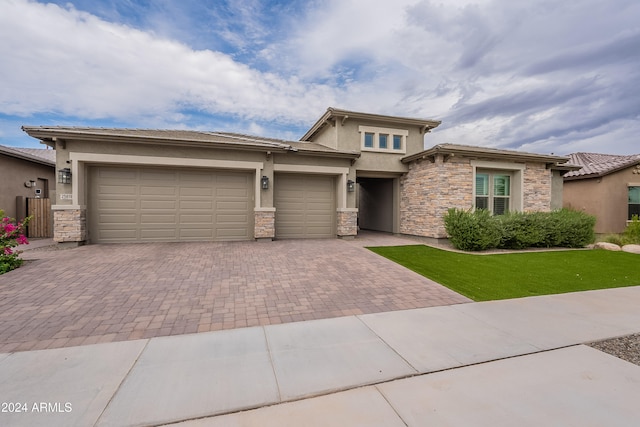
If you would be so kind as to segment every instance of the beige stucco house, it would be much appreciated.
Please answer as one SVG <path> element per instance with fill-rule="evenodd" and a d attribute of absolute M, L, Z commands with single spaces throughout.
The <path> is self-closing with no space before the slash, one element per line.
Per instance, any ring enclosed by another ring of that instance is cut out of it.
<path fill-rule="evenodd" d="M 618 233 L 623 232 L 633 215 L 640 215 L 640 154 L 634 155 L 612 155 L 592 153 L 575 153 L 570 155 L 570 163 L 577 165 L 580 169 L 566 173 L 564 177 L 564 206 L 589 213 L 597 218 L 595 232 L 599 234 Z"/>
<path fill-rule="evenodd" d="M 55 151 L 48 149 L 34 149 L 18 147 L 9 147 L 0 145 L 0 208 L 4 211 L 6 216 L 21 219 L 27 216 L 26 203 L 26 198 L 47 198 L 54 194 L 55 188 Z"/>
<path fill-rule="evenodd" d="M 329 108 L 298 142 L 228 133 L 213 132 L 63 127 L 22 127 L 30 135 L 57 150 L 57 169 L 68 172 L 68 183 L 59 183 L 55 211 L 55 240 L 62 242 L 118 242 L 350 237 L 357 235 L 359 228 L 436 238 L 446 237 L 442 217 L 448 208 L 484 207 L 498 213 L 508 210 L 549 210 L 562 205 L 562 166 L 568 159 L 563 157 L 445 144 L 424 151 L 424 135 L 439 125 L 439 121 L 370 114 Z"/>

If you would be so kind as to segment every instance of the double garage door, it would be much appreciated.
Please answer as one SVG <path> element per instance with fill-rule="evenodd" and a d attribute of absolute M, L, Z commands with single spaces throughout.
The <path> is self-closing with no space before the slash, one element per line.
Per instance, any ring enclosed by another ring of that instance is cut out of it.
<path fill-rule="evenodd" d="M 91 169 L 89 176 L 89 228 L 91 241 L 96 243 L 117 242 L 224 240 L 244 240 L 253 238 L 253 175 L 246 172 L 215 171 L 204 169 L 171 169 L 99 166 Z"/>

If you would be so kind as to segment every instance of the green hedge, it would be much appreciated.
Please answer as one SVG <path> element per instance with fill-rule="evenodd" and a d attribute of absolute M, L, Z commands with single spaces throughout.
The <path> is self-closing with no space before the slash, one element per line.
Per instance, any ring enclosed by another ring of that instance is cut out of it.
<path fill-rule="evenodd" d="M 583 247 L 595 240 L 594 228 L 596 219 L 592 216 L 581 212 L 564 209 L 551 212 L 534 212 L 528 213 L 514 212 L 498 216 L 493 216 L 486 210 L 468 211 L 454 208 L 449 210 L 444 217 L 445 228 L 454 247 L 461 250 L 477 251 L 495 248 L 508 249 L 522 249 L 532 247 L 567 247 L 572 248 Z"/>

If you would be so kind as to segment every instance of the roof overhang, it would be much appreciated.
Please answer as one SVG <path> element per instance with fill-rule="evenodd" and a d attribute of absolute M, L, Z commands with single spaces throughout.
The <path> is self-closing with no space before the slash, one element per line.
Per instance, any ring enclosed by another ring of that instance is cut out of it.
<path fill-rule="evenodd" d="M 55 167 L 55 161 L 51 161 L 44 158 L 35 156 L 12 148 L 4 146 L 0 146 L 0 153 L 8 156 L 31 162 L 48 166 Z"/>
<path fill-rule="evenodd" d="M 415 126 L 419 127 L 422 134 L 427 133 L 441 124 L 441 121 L 401 117 L 366 113 L 343 110 L 330 107 L 327 110 L 306 133 L 301 139 L 301 141 L 308 141 L 321 129 L 327 125 L 335 126 L 336 123 L 344 124 L 347 120 L 353 119 L 373 121 L 381 123 L 386 123 L 396 125 Z"/>
<path fill-rule="evenodd" d="M 434 162 L 437 155 L 442 155 L 446 158 L 455 156 L 477 158 L 486 158 L 507 161 L 545 163 L 548 168 L 556 169 L 561 165 L 568 161 L 569 157 L 521 152 L 510 150 L 504 150 L 489 148 L 457 145 L 453 144 L 441 144 L 419 153 L 407 156 L 400 160 L 404 163 L 409 163 L 417 160 L 426 159 Z"/>
<path fill-rule="evenodd" d="M 56 144 L 64 145 L 67 140 L 78 140 L 103 143 L 107 142 L 133 144 L 142 144 L 160 146 L 194 147 L 233 150 L 259 151 L 271 154 L 276 153 L 296 153 L 301 155 L 340 158 L 356 159 L 360 156 L 358 152 L 321 149 L 315 149 L 311 147 L 301 147 L 299 142 L 290 142 L 242 135 L 211 132 L 180 132 L 181 136 L 171 135 L 172 131 L 168 131 L 167 136 L 159 136 L 163 131 L 127 129 L 80 128 L 24 126 L 21 128 L 29 135 L 39 140 L 44 144 L 56 149 Z"/>

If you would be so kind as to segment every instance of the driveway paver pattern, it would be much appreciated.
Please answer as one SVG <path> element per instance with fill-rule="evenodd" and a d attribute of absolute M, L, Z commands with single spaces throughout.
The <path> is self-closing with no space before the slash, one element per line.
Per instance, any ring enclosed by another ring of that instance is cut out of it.
<path fill-rule="evenodd" d="M 249 242 L 160 243 L 92 245 L 60 250 L 36 250 L 23 253 L 26 263 L 18 269 L 0 276 L 0 353 L 129 340 L 343 316 L 464 303 L 471 300 L 365 249 L 362 245 L 415 244 L 413 240 L 381 235 L 369 239 L 365 236 L 351 241 L 335 239 Z"/>

